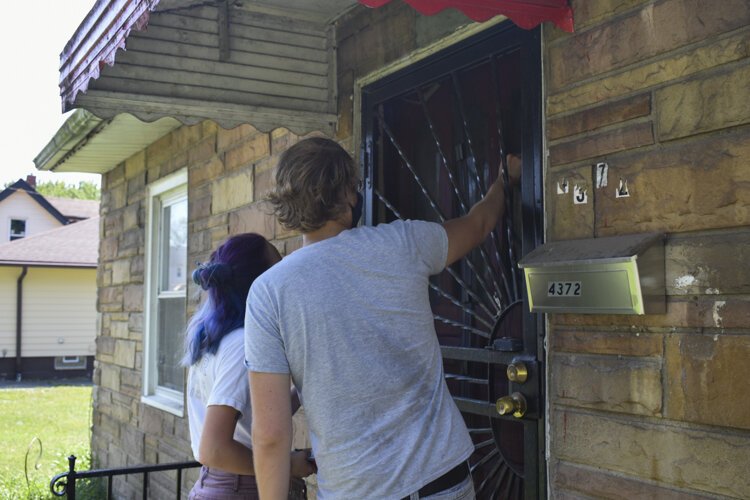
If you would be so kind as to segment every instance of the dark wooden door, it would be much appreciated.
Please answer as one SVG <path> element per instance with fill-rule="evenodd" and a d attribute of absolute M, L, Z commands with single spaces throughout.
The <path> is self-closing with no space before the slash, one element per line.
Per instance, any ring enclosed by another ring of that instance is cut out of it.
<path fill-rule="evenodd" d="M 529 314 L 524 302 L 525 287 L 516 261 L 541 242 L 542 230 L 540 32 L 523 31 L 506 22 L 363 89 L 363 139 L 361 160 L 365 171 L 366 200 L 365 215 L 367 225 L 403 218 L 442 221 L 465 214 L 500 174 L 506 176 L 505 155 L 512 152 L 523 156 L 522 186 L 506 190 L 506 214 L 481 247 L 430 281 L 431 299 L 448 385 L 468 424 L 476 449 L 470 461 L 479 499 L 540 498 L 545 495 L 543 437 L 543 325 L 540 318 Z"/>

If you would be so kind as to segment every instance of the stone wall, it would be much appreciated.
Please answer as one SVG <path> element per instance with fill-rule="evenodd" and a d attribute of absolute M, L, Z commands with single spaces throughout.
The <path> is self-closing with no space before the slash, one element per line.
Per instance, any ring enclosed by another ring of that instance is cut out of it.
<path fill-rule="evenodd" d="M 225 131 L 211 121 L 193 126 L 178 128 L 103 176 L 102 223 L 98 307 L 102 314 L 102 326 L 97 341 L 94 399 L 93 459 L 97 466 L 108 467 L 192 460 L 187 420 L 140 402 L 143 376 L 143 329 L 146 196 L 146 186 L 164 176 L 184 168 L 188 169 L 189 187 L 189 233 L 188 262 L 205 261 L 213 249 L 230 235 L 245 232 L 258 232 L 272 240 L 282 253 L 287 253 L 300 246 L 300 237 L 281 230 L 259 201 L 271 182 L 272 168 L 280 151 L 298 139 L 294 134 L 282 129 L 262 134 L 248 125 Z M 151 484 L 154 499 L 172 497 L 175 474 L 153 474 Z M 130 498 L 140 494 L 141 476 L 137 475 L 114 482 L 117 498 Z M 193 311 L 198 301 L 199 288 L 188 282 L 189 312 Z M 184 490 L 189 490 L 196 476 L 194 472 L 186 474 Z"/>
<path fill-rule="evenodd" d="M 546 131 L 549 151 L 546 185 L 546 216 L 548 241 L 656 231 L 667 233 L 667 312 L 663 315 L 639 316 L 549 315 L 550 486 L 554 497 L 661 498 L 750 497 L 750 480 L 745 472 L 750 461 L 750 405 L 746 396 L 750 374 L 750 228 L 750 93 L 750 4 L 744 0 L 658 0 L 599 1 L 573 0 L 577 32 L 573 35 L 545 28 Z M 557 184 L 564 181 L 587 189 L 589 203 L 574 205 L 571 194 L 557 195 Z M 608 163 L 607 187 L 595 186 L 595 163 Z M 627 182 L 629 197 L 615 196 L 621 182 Z"/>

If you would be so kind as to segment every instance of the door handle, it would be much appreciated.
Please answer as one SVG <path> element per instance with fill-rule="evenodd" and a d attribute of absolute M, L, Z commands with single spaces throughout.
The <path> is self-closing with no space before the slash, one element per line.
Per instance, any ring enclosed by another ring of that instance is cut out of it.
<path fill-rule="evenodd" d="M 528 407 L 525 397 L 520 392 L 515 392 L 510 395 L 501 397 L 496 402 L 496 410 L 501 415 L 507 415 L 511 414 L 515 417 L 520 419 L 525 415 Z"/>
<path fill-rule="evenodd" d="M 509 365 L 506 370 L 506 374 L 509 381 L 517 383 L 524 383 L 528 378 L 528 369 L 525 363 L 520 361 L 515 361 Z"/>

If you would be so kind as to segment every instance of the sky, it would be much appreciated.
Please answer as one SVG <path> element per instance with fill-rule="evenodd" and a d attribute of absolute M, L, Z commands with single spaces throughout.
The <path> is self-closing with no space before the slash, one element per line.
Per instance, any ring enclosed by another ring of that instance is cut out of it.
<path fill-rule="evenodd" d="M 100 176 L 96 174 L 67 174 L 37 171 L 33 162 L 34 158 L 52 138 L 69 114 L 62 115 L 58 84 L 59 74 L 59 55 L 96 0 L 21 0 L 3 3 L 4 26 L 0 32 L 0 60 L 3 66 L 0 78 L 0 188 L 10 181 L 15 181 L 30 174 L 37 175 L 37 181 L 61 181 L 76 185 L 83 180 L 100 183 Z"/>

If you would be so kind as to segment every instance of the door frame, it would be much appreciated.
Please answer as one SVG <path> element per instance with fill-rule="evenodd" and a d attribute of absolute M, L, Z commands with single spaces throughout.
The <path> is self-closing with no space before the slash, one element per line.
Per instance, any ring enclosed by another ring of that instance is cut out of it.
<path fill-rule="evenodd" d="M 524 84 L 524 98 L 521 113 L 525 139 L 522 146 L 523 166 L 521 181 L 521 219 L 524 230 L 520 233 L 521 257 L 544 242 L 544 210 L 542 80 L 541 28 L 523 30 L 504 20 L 470 34 L 446 46 L 442 43 L 428 55 L 418 60 L 401 61 L 391 68 L 381 70 L 355 82 L 355 144 L 359 146 L 359 159 L 365 185 L 365 201 L 363 220 L 368 226 L 373 224 L 373 190 L 370 160 L 373 153 L 373 139 L 366 126 L 373 120 L 371 103 L 384 101 L 450 70 L 472 65 L 486 57 L 487 53 L 518 49 L 522 50 L 521 65 L 521 80 Z M 537 485 L 529 484 L 525 490 L 525 498 L 546 498 L 547 492 L 546 430 L 547 414 L 546 359 L 544 345 L 546 330 L 545 315 L 532 314 L 524 306 L 523 331 L 524 344 L 536 346 L 536 357 L 540 372 L 539 381 L 539 418 L 534 439 L 525 440 L 525 457 L 535 456 Z M 524 302 L 528 303 L 526 289 L 522 284 Z M 460 65 L 454 64 L 459 53 L 463 58 Z"/>

